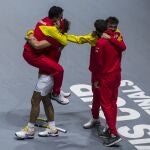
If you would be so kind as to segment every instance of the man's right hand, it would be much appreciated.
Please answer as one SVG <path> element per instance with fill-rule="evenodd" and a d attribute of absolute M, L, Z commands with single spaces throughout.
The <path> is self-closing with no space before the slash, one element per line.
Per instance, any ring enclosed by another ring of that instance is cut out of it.
<path fill-rule="evenodd" d="M 31 39 L 33 35 L 34 31 L 33 29 L 28 29 L 30 30 L 27 30 L 25 38 L 26 41 L 27 39 L 27 41 Z M 32 35 L 32 36 L 31 37 L 31 35 Z"/>

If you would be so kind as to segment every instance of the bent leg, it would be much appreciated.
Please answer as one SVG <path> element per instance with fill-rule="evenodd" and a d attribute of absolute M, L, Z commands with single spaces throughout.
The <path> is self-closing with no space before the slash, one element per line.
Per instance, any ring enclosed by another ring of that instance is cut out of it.
<path fill-rule="evenodd" d="M 47 74 L 51 74 L 53 76 L 54 80 L 54 85 L 53 89 L 54 93 L 58 95 L 60 94 L 60 90 L 62 85 L 63 79 L 64 70 L 62 66 L 53 60 L 49 58 L 44 55 L 40 55 L 40 56 L 33 53 L 29 54 L 31 55 L 25 54 L 24 53 L 24 57 L 27 62 L 31 65 L 35 67 L 39 68 L 39 70 L 46 73 Z"/>

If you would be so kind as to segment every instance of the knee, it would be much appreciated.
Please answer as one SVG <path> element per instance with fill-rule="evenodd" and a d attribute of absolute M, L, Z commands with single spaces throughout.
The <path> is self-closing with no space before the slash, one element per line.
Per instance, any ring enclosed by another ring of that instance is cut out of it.
<path fill-rule="evenodd" d="M 101 104 L 101 107 L 103 111 L 110 111 L 112 108 L 113 107 L 109 104 Z"/>
<path fill-rule="evenodd" d="M 62 66 L 60 66 L 58 70 L 59 72 L 59 73 L 63 74 L 64 72 L 64 70 Z"/>
<path fill-rule="evenodd" d="M 41 98 L 41 94 L 38 92 L 34 91 L 31 101 L 31 105 L 34 107 L 38 106 L 40 104 Z"/>
<path fill-rule="evenodd" d="M 38 104 L 36 100 L 36 98 L 32 97 L 31 102 L 32 107 L 36 107 Z"/>
<path fill-rule="evenodd" d="M 42 99 L 43 105 L 47 106 L 51 105 L 51 100 L 48 98 L 46 97 Z"/>

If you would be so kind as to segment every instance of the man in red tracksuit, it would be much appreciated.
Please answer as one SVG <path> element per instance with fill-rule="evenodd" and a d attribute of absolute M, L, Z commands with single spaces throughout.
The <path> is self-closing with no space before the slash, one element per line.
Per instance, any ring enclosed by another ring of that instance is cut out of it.
<path fill-rule="evenodd" d="M 62 67 L 59 63 L 59 61 L 61 53 L 62 50 L 67 43 L 67 42 L 61 39 L 58 41 L 50 37 L 46 37 L 43 35 L 43 31 L 39 28 L 42 26 L 51 27 L 51 31 L 52 30 L 54 30 L 52 28 L 56 26 L 49 25 L 49 20 L 47 23 L 48 18 L 46 17 L 37 24 L 37 26 L 34 31 L 32 30 L 28 30 L 26 37 L 27 43 L 25 46 L 24 54 L 23 55 L 26 61 L 33 66 L 39 68 L 39 74 L 50 75 L 53 77 L 53 89 L 51 95 L 50 95 L 52 99 L 63 105 L 65 105 L 69 103 L 69 100 L 66 98 L 70 96 L 70 93 L 65 93 L 61 90 L 60 92 L 60 89 L 62 84 L 63 78 L 63 72 L 64 72 Z M 58 21 L 57 20 L 57 27 L 59 31 L 62 34 L 66 33 L 69 29 L 70 23 L 67 19 L 62 19 Z M 31 45 L 29 46 L 35 49 L 34 53 L 30 50 L 32 49 L 27 50 L 26 46 L 28 46 Z M 40 31 L 40 35 L 37 35 L 38 38 L 36 38 L 36 34 L 37 32 L 39 33 Z M 42 33 L 43 38 L 42 40 L 42 36 L 40 39 L 39 37 Z M 39 58 L 36 54 L 39 54 L 40 56 Z"/>
<path fill-rule="evenodd" d="M 53 95 L 57 95 L 56 96 L 57 99 L 61 99 L 63 97 L 59 97 L 60 93 L 60 89 L 62 85 L 64 71 L 61 65 L 59 64 L 58 63 L 59 58 L 61 53 L 61 47 L 63 47 L 63 45 L 62 45 L 55 40 L 51 38 L 49 38 L 43 35 L 39 27 L 40 26 L 44 25 L 47 26 L 52 26 L 54 25 L 54 21 L 53 21 L 47 17 L 38 22 L 34 31 L 34 35 L 35 37 L 38 41 L 45 40 L 50 44 L 48 48 L 47 45 L 39 47 L 39 45 L 37 50 L 36 45 L 34 49 L 28 42 L 27 42 L 24 47 L 23 57 L 29 64 L 35 67 L 39 68 L 40 73 L 50 74 L 53 76 L 54 82 L 53 91 Z M 60 50 L 56 50 L 56 49 L 60 49 Z M 62 44 L 64 44 L 63 42 Z"/>
<path fill-rule="evenodd" d="M 113 17 L 110 17 L 106 20 L 107 24 L 107 29 L 109 29 L 105 31 L 107 37 L 103 38 L 104 35 L 97 40 L 96 45 L 96 46 L 91 49 L 90 65 L 89 68 L 92 74 L 92 83 L 93 97 L 92 110 L 91 108 L 93 120 L 94 119 L 98 119 L 99 117 L 99 108 L 101 107 L 102 110 L 106 119 L 106 122 L 108 126 L 108 130 L 100 135 L 101 136 L 105 136 L 107 137 L 104 142 L 105 147 L 106 146 L 111 146 L 121 141 L 121 139 L 117 132 L 116 126 L 117 112 L 117 105 L 118 89 L 120 84 L 121 78 L 121 63 L 122 53 L 126 48 L 126 47 L 123 41 L 118 41 L 115 36 L 117 36 L 114 31 L 116 30 L 118 23 L 119 22 L 117 18 Z M 97 31 L 99 32 L 99 28 Z"/>

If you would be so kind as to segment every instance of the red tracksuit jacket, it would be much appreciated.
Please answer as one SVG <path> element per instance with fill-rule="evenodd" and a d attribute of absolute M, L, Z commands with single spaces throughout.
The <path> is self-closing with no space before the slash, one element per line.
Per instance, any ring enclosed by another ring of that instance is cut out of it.
<path fill-rule="evenodd" d="M 91 46 L 91 50 L 90 61 L 89 70 L 96 75 L 100 76 L 101 77 L 106 74 L 118 72 L 121 72 L 121 63 L 122 53 L 126 48 L 126 46 L 123 40 L 123 39 L 120 41 L 117 40 L 117 35 L 114 33 L 109 30 L 105 32 L 111 36 L 111 39 L 108 40 L 103 38 L 98 39 L 96 43 L 96 46 L 92 47 Z"/>

